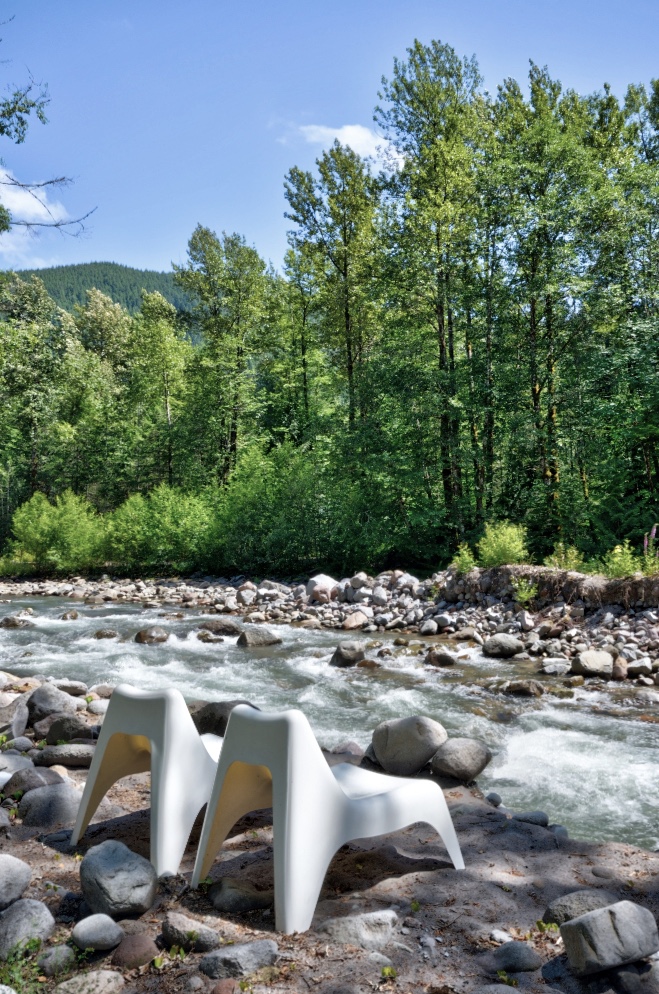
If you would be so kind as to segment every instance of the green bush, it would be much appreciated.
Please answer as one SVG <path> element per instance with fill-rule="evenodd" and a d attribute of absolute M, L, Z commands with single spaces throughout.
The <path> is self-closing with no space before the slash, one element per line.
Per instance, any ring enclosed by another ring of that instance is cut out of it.
<path fill-rule="evenodd" d="M 511 583 L 514 593 L 514 600 L 522 606 L 529 604 L 535 599 L 538 593 L 538 587 L 528 579 L 523 577 L 513 577 Z"/>
<path fill-rule="evenodd" d="M 576 547 L 572 546 L 565 546 L 564 542 L 559 542 L 551 555 L 545 558 L 544 563 L 547 566 L 557 568 L 564 570 L 578 571 L 582 571 L 584 566 L 584 560 L 582 555 Z"/>
<path fill-rule="evenodd" d="M 456 554 L 449 565 L 454 568 L 461 574 L 470 572 L 476 565 L 476 560 L 472 552 L 467 543 L 460 543 Z"/>
<path fill-rule="evenodd" d="M 526 530 L 523 526 L 504 521 L 496 523 L 488 523 L 485 527 L 485 533 L 477 545 L 479 565 L 485 568 L 507 565 L 521 564 L 529 561 L 529 555 L 526 545 Z"/>
<path fill-rule="evenodd" d="M 630 576 L 642 570 L 642 560 L 634 554 L 633 550 L 630 545 L 629 540 L 625 539 L 622 545 L 617 545 L 611 550 L 605 554 L 602 560 L 602 570 L 605 576 L 612 578 L 622 578 Z"/>
<path fill-rule="evenodd" d="M 51 504 L 42 493 L 36 493 L 13 514 L 12 529 L 15 540 L 11 547 L 11 555 L 20 562 L 29 561 L 42 568 L 71 571 L 94 567 L 101 561 L 104 539 L 104 521 L 86 500 L 68 490 Z"/>
<path fill-rule="evenodd" d="M 109 515 L 106 532 L 106 554 L 109 560 L 126 567 L 167 567 L 182 571 L 198 567 L 206 555 L 213 514 L 212 494 L 193 495 L 163 484 L 146 497 L 139 494 L 131 495 L 122 505 Z"/>

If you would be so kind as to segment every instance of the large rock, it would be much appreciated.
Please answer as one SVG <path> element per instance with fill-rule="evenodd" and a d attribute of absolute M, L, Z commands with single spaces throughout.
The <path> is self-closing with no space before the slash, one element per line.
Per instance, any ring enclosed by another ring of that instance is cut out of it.
<path fill-rule="evenodd" d="M 71 939 L 80 950 L 90 949 L 97 951 L 103 951 L 113 949 L 124 939 L 124 931 L 109 915 L 97 913 L 82 919 L 75 925 L 71 934 Z"/>
<path fill-rule="evenodd" d="M 69 768 L 89 768 L 96 748 L 94 744 L 71 743 L 60 745 L 48 745 L 40 750 L 34 761 L 36 766 L 43 766 L 48 767 L 57 765 Z"/>
<path fill-rule="evenodd" d="M 24 756 L 11 753 L 2 753 L 0 756 L 0 772 L 4 773 L 13 774 L 20 770 L 29 769 L 33 769 L 34 765 L 32 761 L 28 756 Z"/>
<path fill-rule="evenodd" d="M 343 640 L 337 647 L 330 660 L 330 665 L 342 668 L 354 666 L 365 658 L 364 644 L 354 640 Z"/>
<path fill-rule="evenodd" d="M 98 640 L 113 639 L 119 637 L 119 632 L 111 628 L 105 628 L 105 627 L 98 630 L 94 633 L 93 637 Z"/>
<path fill-rule="evenodd" d="M 124 978 L 119 972 L 111 970 L 99 970 L 79 974 L 60 984 L 55 988 L 55 994 L 116 994 L 124 988 L 125 984 Z"/>
<path fill-rule="evenodd" d="M 575 891 L 557 898 L 548 905 L 543 915 L 543 921 L 547 923 L 553 923 L 560 926 L 566 922 L 597 909 L 605 907 L 618 902 L 618 897 L 610 892 L 591 888 L 591 889 Z"/>
<path fill-rule="evenodd" d="M 4 911 L 7 907 L 20 898 L 30 883 L 32 872 L 31 867 L 20 859 L 8 854 L 0 854 L 0 911 Z"/>
<path fill-rule="evenodd" d="M 77 715 L 70 715 L 61 715 L 56 718 L 50 726 L 46 736 L 46 741 L 47 745 L 55 746 L 59 743 L 69 743 L 72 739 L 83 738 L 93 738 L 93 734 L 92 727 Z"/>
<path fill-rule="evenodd" d="M 216 911 L 232 913 L 243 913 L 249 911 L 268 908 L 273 905 L 274 894 L 271 890 L 261 891 L 248 881 L 227 877 L 223 877 L 209 888 L 208 896 Z"/>
<path fill-rule="evenodd" d="M 70 679 L 68 678 L 61 678 L 54 681 L 56 687 L 74 697 L 84 697 L 88 692 L 88 686 L 84 682 Z"/>
<path fill-rule="evenodd" d="M 247 627 L 241 632 L 236 644 L 245 647 L 257 647 L 274 645 L 282 643 L 282 639 L 269 629 L 261 627 Z"/>
<path fill-rule="evenodd" d="M 239 635 L 242 630 L 241 626 L 236 620 L 225 616 L 220 618 L 208 620 L 199 625 L 200 629 L 219 635 Z"/>
<path fill-rule="evenodd" d="M 6 734 L 10 740 L 23 735 L 27 727 L 29 716 L 27 703 L 23 695 L 22 695 L 0 709 L 0 734 Z"/>
<path fill-rule="evenodd" d="M 525 942 L 513 940 L 503 944 L 495 950 L 492 957 L 496 971 L 503 971 L 507 973 L 524 972 L 531 972 L 539 969 L 542 965 L 542 958 L 532 946 Z"/>
<path fill-rule="evenodd" d="M 229 945 L 211 952 L 202 959 L 198 968 L 205 974 L 213 979 L 221 979 L 231 977 L 240 977 L 250 974 L 263 967 L 273 965 L 278 955 L 278 945 L 272 940 L 265 939 L 252 942 Z"/>
<path fill-rule="evenodd" d="M 454 665 L 457 661 L 457 655 L 441 647 L 433 647 L 428 652 L 424 660 L 425 664 L 437 667 L 449 666 Z"/>
<path fill-rule="evenodd" d="M 187 951 L 194 951 L 200 953 L 208 952 L 218 947 L 220 940 L 219 934 L 204 924 L 179 913 L 169 911 L 162 922 L 162 934 L 166 947 L 178 946 Z"/>
<path fill-rule="evenodd" d="M 360 609 L 349 614 L 345 619 L 342 625 L 343 630 L 357 630 L 362 628 L 371 622 L 371 619 Z"/>
<path fill-rule="evenodd" d="M 318 927 L 318 931 L 327 935 L 333 942 L 358 946 L 366 949 L 377 950 L 387 945 L 393 937 L 398 921 L 398 916 L 394 910 L 389 909 L 380 911 L 329 919 L 324 922 Z"/>
<path fill-rule="evenodd" d="M 108 840 L 88 850 L 80 865 L 80 879 L 82 892 L 92 911 L 107 914 L 114 918 L 142 914 L 152 906 L 155 899 L 157 887 L 157 877 L 155 869 L 149 861 L 133 852 L 122 843 L 114 840 Z"/>
<path fill-rule="evenodd" d="M 34 623 L 25 618 L 10 615 L 3 618 L 0 622 L 0 628 L 14 629 L 34 627 Z"/>
<path fill-rule="evenodd" d="M 329 576 L 324 574 L 319 574 L 309 579 L 306 586 L 306 591 L 307 597 L 320 603 L 327 603 L 337 597 L 339 588 L 338 582 Z"/>
<path fill-rule="evenodd" d="M 483 644 L 483 652 L 486 656 L 498 658 L 510 658 L 524 650 L 524 645 L 520 640 L 510 634 L 502 633 L 498 633 L 489 637 Z"/>
<path fill-rule="evenodd" d="M 572 672 L 577 675 L 589 676 L 610 677 L 612 673 L 613 665 L 613 657 L 607 652 L 599 650 L 588 650 L 579 654 L 572 661 Z"/>
<path fill-rule="evenodd" d="M 447 732 L 441 724 L 427 717 L 421 716 L 413 716 L 399 719 L 391 719 L 382 723 L 375 728 L 372 738 L 373 749 L 378 762 L 388 773 L 403 776 L 410 776 L 416 774 L 428 763 L 439 748 L 448 738 Z"/>
<path fill-rule="evenodd" d="M 4 786 L 3 792 L 7 798 L 20 793 L 20 797 L 32 790 L 53 784 L 64 782 L 62 776 L 55 771 L 47 768 L 27 768 L 15 772 Z"/>
<path fill-rule="evenodd" d="M 492 754 L 488 748 L 477 740 L 470 738 L 455 738 L 448 740 L 442 744 L 432 758 L 431 763 L 433 773 L 442 776 L 449 776 L 467 783 L 473 781 L 485 768 L 492 759 Z"/>
<path fill-rule="evenodd" d="M 29 899 L 19 899 L 10 905 L 5 911 L 0 914 L 0 959 L 6 960 L 10 952 L 18 946 L 22 946 L 31 940 L 35 939 L 43 941 L 51 935 L 55 926 L 55 920 L 46 905 L 40 901 Z"/>
<path fill-rule="evenodd" d="M 72 696 L 56 688 L 53 684 L 45 683 L 33 691 L 28 698 L 27 703 L 30 724 L 34 724 L 52 714 L 61 713 L 75 713 L 77 709 L 76 701 Z"/>
<path fill-rule="evenodd" d="M 64 781 L 31 790 L 23 796 L 19 804 L 18 813 L 25 826 L 43 828 L 49 828 L 59 825 L 72 825 L 75 821 L 82 795 L 72 783 Z"/>
<path fill-rule="evenodd" d="M 209 733 L 224 737 L 231 710 L 239 705 L 248 705 L 256 710 L 260 710 L 257 706 L 246 700 L 238 699 L 238 700 L 208 703 L 192 714 L 192 719 L 200 735 Z"/>
<path fill-rule="evenodd" d="M 560 929 L 570 967 L 577 976 L 587 976 L 604 970 L 634 962 L 651 955 L 659 950 L 659 937 L 656 920 L 650 911 L 629 901 L 622 901 L 606 907 L 594 910 L 564 923 Z"/>
<path fill-rule="evenodd" d="M 169 634 L 166 630 L 159 626 L 151 626 L 136 633 L 135 640 L 137 643 L 149 645 L 163 643 L 169 639 Z"/>
<path fill-rule="evenodd" d="M 152 938 L 147 933 L 140 933 L 125 936 L 115 950 L 111 961 L 112 965 L 124 969 L 134 969 L 144 966 L 152 961 L 159 955 L 160 951 Z"/>
<path fill-rule="evenodd" d="M 40 972 L 47 977 L 55 977 L 59 975 L 65 974 L 73 971 L 77 962 L 74 950 L 68 945 L 61 944 L 49 948 L 39 955 L 37 963 Z M 2 988 L 0 988 L 0 994 L 2 994 Z"/>

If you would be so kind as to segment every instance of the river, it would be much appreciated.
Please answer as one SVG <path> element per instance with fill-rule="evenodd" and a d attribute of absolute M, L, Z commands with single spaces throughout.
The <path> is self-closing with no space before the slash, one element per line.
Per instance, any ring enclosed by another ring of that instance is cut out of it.
<path fill-rule="evenodd" d="M 94 607 L 59 598 L 28 598 L 0 606 L 2 616 L 32 607 L 34 628 L 0 630 L 0 667 L 16 674 L 76 678 L 89 683 L 125 681 L 145 689 L 176 687 L 189 699 L 225 700 L 243 697 L 270 711 L 298 706 L 307 716 L 322 746 L 330 748 L 349 738 L 365 747 L 376 724 L 389 718 L 421 713 L 441 722 L 451 735 L 474 736 L 488 745 L 496 757 L 479 779 L 480 788 L 500 792 L 506 806 L 516 811 L 542 809 L 575 837 L 626 842 L 652 849 L 659 845 L 657 807 L 659 796 L 659 729 L 647 704 L 641 705 L 630 690 L 576 688 L 573 698 L 516 698 L 493 693 L 476 682 L 495 677 L 530 676 L 537 664 L 488 660 L 475 648 L 461 650 L 460 666 L 438 670 L 425 666 L 412 647 L 393 647 L 394 656 L 378 659 L 374 649 L 367 654 L 381 664 L 379 669 L 338 669 L 328 664 L 333 650 L 346 633 L 277 626 L 282 645 L 254 650 L 237 647 L 235 638 L 227 637 L 223 643 L 205 644 L 196 639 L 199 624 L 209 616 L 191 610 L 179 618 L 125 604 Z M 151 646 L 134 643 L 135 632 L 156 623 L 171 633 L 168 642 Z M 117 630 L 119 639 L 95 639 L 93 633 L 104 626 Z M 75 606 L 79 620 L 61 621 L 62 612 Z"/>

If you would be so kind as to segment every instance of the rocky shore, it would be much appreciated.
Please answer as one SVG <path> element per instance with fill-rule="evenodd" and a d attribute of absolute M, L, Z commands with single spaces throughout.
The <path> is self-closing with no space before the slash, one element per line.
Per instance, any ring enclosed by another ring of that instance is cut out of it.
<path fill-rule="evenodd" d="M 348 741 L 326 756 L 328 763 L 350 762 L 396 775 L 432 777 L 444 788 L 467 868 L 455 872 L 438 838 L 423 824 L 381 839 L 357 840 L 341 849 L 330 865 L 311 931 L 296 937 L 274 932 L 271 811 L 254 812 L 238 823 L 202 889 L 188 888 L 200 827 L 196 824 L 178 876 L 158 880 L 149 861 L 149 774 L 127 777 L 112 788 L 78 847 L 70 846 L 70 830 L 113 686 L 0 673 L 0 942 L 0 994 L 36 994 L 37 990 L 71 994 L 272 991 L 348 994 L 359 991 L 502 992 L 511 985 L 530 991 L 561 990 L 564 994 L 659 993 L 659 854 L 624 844 L 576 841 L 541 811 L 510 811 L 496 794 L 483 795 L 475 781 L 491 758 L 487 743 L 448 734 L 441 724 L 421 715 L 380 723 L 366 752 Z M 492 657 L 537 660 L 538 679 L 510 681 L 509 693 L 542 693 L 542 675 L 567 682 L 634 681 L 651 704 L 659 653 L 658 615 L 643 603 L 605 604 L 561 596 L 522 608 L 512 600 L 511 572 L 504 569 L 459 576 L 449 572 L 421 582 L 403 571 L 339 580 L 320 575 L 294 588 L 281 583 L 203 578 L 146 582 L 114 580 L 1 584 L 4 601 L 34 596 L 68 597 L 71 603 L 61 616 L 75 616 L 76 600 L 90 605 L 126 601 L 179 616 L 188 606 L 209 615 L 196 634 L 205 642 L 236 633 L 246 646 L 277 643 L 276 624 L 339 629 L 333 666 L 370 665 L 359 633 L 413 634 L 429 666 L 453 666 L 458 643 L 473 642 Z M 190 701 L 188 706 L 199 731 L 222 734 L 233 702 Z M 1 627 L 20 628 L 33 624 L 31 612 L 10 607 Z M 167 638 L 167 631 L 151 624 L 134 637 L 147 645 Z M 114 637 L 113 630 L 98 628 L 97 637 Z M 390 641 L 375 654 L 391 652 Z"/>

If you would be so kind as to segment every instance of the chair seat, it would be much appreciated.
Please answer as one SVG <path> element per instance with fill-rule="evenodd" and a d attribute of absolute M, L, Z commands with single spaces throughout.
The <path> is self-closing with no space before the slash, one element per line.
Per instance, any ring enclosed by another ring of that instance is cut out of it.
<path fill-rule="evenodd" d="M 363 797 L 369 797 L 387 794 L 397 790 L 408 789 L 408 782 L 399 778 L 372 771 L 366 770 L 349 763 L 342 763 L 330 768 L 333 775 L 346 796 L 353 800 Z"/>

